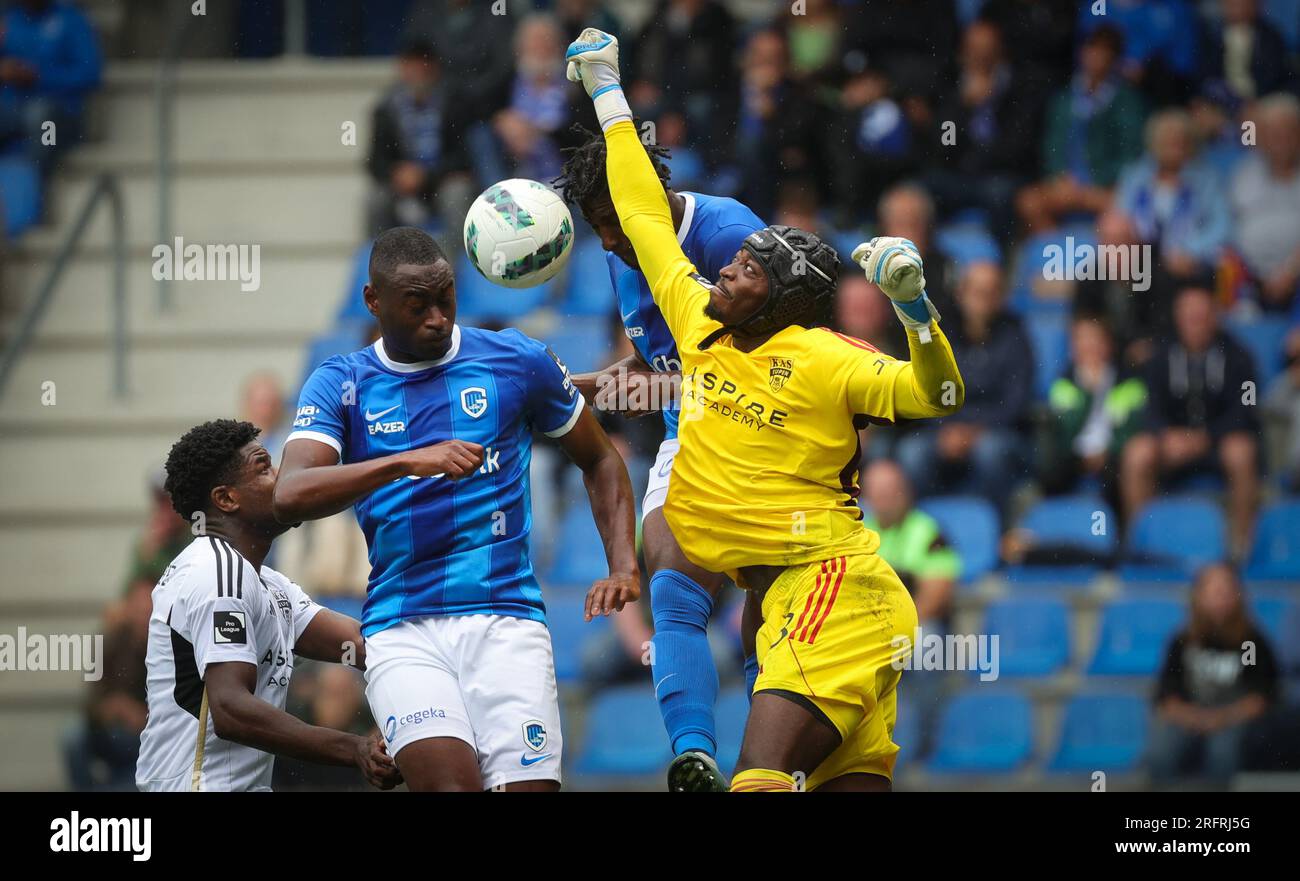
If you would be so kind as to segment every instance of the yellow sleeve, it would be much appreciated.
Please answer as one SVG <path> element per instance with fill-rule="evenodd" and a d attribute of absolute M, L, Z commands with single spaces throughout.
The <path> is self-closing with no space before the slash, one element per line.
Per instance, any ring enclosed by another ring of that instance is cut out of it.
<path fill-rule="evenodd" d="M 911 361 L 898 361 L 885 353 L 847 349 L 851 360 L 847 384 L 848 401 L 852 412 L 889 420 L 929 418 L 950 415 L 960 409 L 964 401 L 964 384 L 949 343 L 937 324 L 932 322 L 930 328 L 932 339 L 927 345 L 921 343 L 915 330 L 907 330 Z"/>
<path fill-rule="evenodd" d="M 624 120 L 609 127 L 605 133 L 607 149 L 607 177 L 612 200 L 622 227 L 633 247 L 654 299 L 680 348 L 697 343 L 720 325 L 702 314 L 708 299 L 708 288 L 680 247 L 663 185 L 653 168 L 632 122 Z"/>

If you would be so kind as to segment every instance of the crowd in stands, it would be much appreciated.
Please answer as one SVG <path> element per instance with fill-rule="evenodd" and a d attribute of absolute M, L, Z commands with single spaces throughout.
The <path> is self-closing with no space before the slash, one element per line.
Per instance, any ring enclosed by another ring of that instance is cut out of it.
<path fill-rule="evenodd" d="M 951 633 L 975 588 L 996 582 L 978 627 L 1003 628 L 1004 680 L 1084 676 L 1066 704 L 1053 770 L 1081 770 L 1109 760 L 1165 783 L 1191 773 L 1224 779 L 1240 768 L 1294 768 L 1300 596 L 1300 99 L 1300 6 L 1291 0 L 1107 0 L 1104 16 L 1074 0 L 807 0 L 764 20 L 740 19 L 719 0 L 661 0 L 637 30 L 595 0 L 558 0 L 502 17 L 469 0 L 412 0 L 385 50 L 396 57 L 394 85 L 376 100 L 367 168 L 374 188 L 363 211 L 370 234 L 399 222 L 425 225 L 458 256 L 460 221 L 473 194 L 502 177 L 552 178 L 590 112 L 563 78 L 565 40 L 589 23 L 620 35 L 626 92 L 637 116 L 671 152 L 672 187 L 738 197 L 765 219 L 814 229 L 846 253 L 870 235 L 902 235 L 915 242 L 967 386 L 964 410 L 935 424 L 868 427 L 862 434 L 862 506 L 883 553 L 911 589 L 927 631 Z M 535 553 L 548 598 L 560 679 L 599 718 L 603 696 L 633 687 L 653 705 L 643 653 L 652 632 L 647 604 L 582 631 L 573 598 L 593 566 L 578 548 L 593 530 L 562 461 L 541 447 L 534 463 Z M 609 283 L 597 242 L 584 235 L 565 274 L 522 310 L 515 292 L 470 296 L 474 272 L 456 256 L 463 322 L 563 328 L 549 342 L 578 370 L 602 366 L 627 352 L 612 300 L 592 309 L 592 290 Z M 930 753 L 933 769 L 1012 771 L 1027 765 L 1033 745 L 983 765 L 961 752 L 961 738 L 983 733 L 1006 749 L 1024 698 L 1013 687 L 986 698 L 962 674 L 916 672 L 903 679 L 912 762 Z M 286 535 L 274 561 L 315 595 L 356 603 L 366 564 L 346 514 Z M 883 295 L 847 265 L 833 313 L 837 329 L 905 358 L 908 345 Z M 356 725 L 358 683 L 333 672 L 304 678 L 296 700 L 309 718 Z M 657 419 L 604 419 L 641 482 L 662 434 Z M 712 630 L 724 684 L 739 685 L 739 605 L 719 602 Z M 356 278 L 348 284 L 337 333 L 313 350 L 304 369 L 368 333 Z M 1124 761 L 1100 759 L 1081 745 L 1106 719 L 1140 741 Z M 1123 274 L 1072 272 L 1087 251 L 1096 268 L 1122 253 Z M 1021 651 L 1012 631 L 1039 639 L 1040 656 Z M 296 543 L 332 549 L 326 567 Z M 1051 250 L 1064 251 L 1064 274 L 1049 270 Z"/>

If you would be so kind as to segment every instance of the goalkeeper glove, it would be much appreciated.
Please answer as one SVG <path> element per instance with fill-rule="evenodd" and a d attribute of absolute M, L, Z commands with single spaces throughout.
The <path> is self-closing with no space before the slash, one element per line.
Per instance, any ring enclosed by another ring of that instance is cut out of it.
<path fill-rule="evenodd" d="M 868 280 L 877 285 L 891 300 L 895 311 L 900 320 L 907 328 L 916 330 L 922 344 L 931 342 L 930 322 L 939 320 L 940 316 L 926 294 L 922 260 L 913 242 L 900 237 L 876 237 L 870 241 L 859 244 L 852 252 L 852 257 L 864 270 Z"/>
<path fill-rule="evenodd" d="M 611 35 L 594 28 L 586 28 L 566 51 L 566 76 L 570 81 L 581 83 L 593 101 L 602 130 L 606 130 L 614 123 L 623 119 L 632 120 L 632 114 L 621 87 L 618 63 L 618 40 Z"/>

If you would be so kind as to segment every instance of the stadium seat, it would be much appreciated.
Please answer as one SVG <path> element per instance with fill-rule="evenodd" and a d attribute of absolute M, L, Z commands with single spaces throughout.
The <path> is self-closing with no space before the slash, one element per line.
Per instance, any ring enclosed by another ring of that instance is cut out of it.
<path fill-rule="evenodd" d="M 644 685 L 617 687 L 598 694 L 589 707 L 586 722 L 586 732 L 575 766 L 578 773 L 593 775 L 649 775 L 663 773 L 672 756 L 657 703 L 652 689 Z"/>
<path fill-rule="evenodd" d="M 348 282 L 344 292 L 337 317 L 337 321 L 374 321 L 364 303 L 363 290 L 369 279 L 368 266 L 369 259 L 374 243 L 367 240 L 354 253 Z"/>
<path fill-rule="evenodd" d="M 609 316 L 617 306 L 604 250 L 599 240 L 592 236 L 582 236 L 578 240 L 570 257 L 566 271 L 565 290 L 562 311 L 569 316 Z"/>
<path fill-rule="evenodd" d="M 488 280 L 473 267 L 466 256 L 462 254 L 456 259 L 456 275 L 458 318 L 463 316 L 466 321 L 496 321 L 509 322 L 523 317 L 550 302 L 553 286 L 553 281 L 530 288 L 514 289 L 502 287 Z"/>
<path fill-rule="evenodd" d="M 1300 500 L 1288 500 L 1272 505 L 1263 511 L 1257 523 L 1253 547 L 1244 574 L 1247 580 L 1300 580 Z"/>
<path fill-rule="evenodd" d="M 1279 316 L 1260 316 L 1246 322 L 1229 317 L 1225 323 L 1225 328 L 1235 341 L 1249 351 L 1254 362 L 1257 399 L 1264 394 L 1271 382 L 1281 371 L 1284 365 L 1284 349 L 1285 339 L 1293 324 L 1287 318 Z"/>
<path fill-rule="evenodd" d="M 900 697 L 897 704 L 898 710 L 892 740 L 900 747 L 895 766 L 896 771 L 905 764 L 915 761 L 918 755 L 922 739 L 919 715 L 912 703 Z"/>
<path fill-rule="evenodd" d="M 1057 299 L 1046 299 L 1038 295 L 1039 286 L 1044 284 L 1045 249 L 1054 245 L 1066 250 L 1067 238 L 1074 238 L 1075 247 L 1096 245 L 1095 231 L 1090 224 L 1073 224 L 1067 228 L 1031 237 L 1022 244 L 1014 256 L 1010 290 L 1009 307 L 1023 315 L 1038 313 L 1058 315 L 1063 318 L 1068 311 L 1071 301 L 1065 298 Z"/>
<path fill-rule="evenodd" d="M 1001 250 L 997 242 L 982 223 L 963 222 L 946 225 L 935 232 L 935 244 L 941 252 L 960 265 L 981 261 L 1001 262 Z"/>
<path fill-rule="evenodd" d="M 720 694 L 715 705 L 716 730 L 718 738 L 718 750 L 716 758 L 720 768 L 726 776 L 730 776 L 738 760 L 750 706 L 749 699 L 743 688 L 729 688 Z"/>
<path fill-rule="evenodd" d="M 1181 580 L 1193 576 L 1202 565 L 1223 560 L 1226 554 L 1226 529 L 1223 515 L 1219 506 L 1207 500 L 1187 497 L 1172 497 L 1151 502 L 1138 515 L 1130 526 L 1128 551 L 1135 559 L 1122 565 L 1120 574 L 1127 579 L 1153 581 Z"/>
<path fill-rule="evenodd" d="M 1039 311 L 1034 311 L 1025 316 L 1024 324 L 1034 350 L 1034 387 L 1037 398 L 1046 399 L 1050 386 L 1061 375 L 1069 360 L 1069 335 L 1068 316 L 1061 314 Z"/>
<path fill-rule="evenodd" d="M 998 637 L 999 674 L 1003 676 L 1019 677 L 1050 676 L 1064 669 L 1070 661 L 1069 613 L 1065 603 L 1057 599 L 1045 597 L 1003 599 L 992 603 L 986 609 L 983 632 Z"/>
<path fill-rule="evenodd" d="M 1096 555 L 1103 560 L 1113 555 L 1118 543 L 1114 533 L 1118 528 L 1118 520 L 1109 505 L 1099 496 L 1088 493 L 1045 498 L 1034 505 L 1020 521 L 1019 527 L 1032 533 L 1039 543 L 1054 546 L 1070 546 Z M 1036 585 L 1061 584 L 1073 587 L 1088 583 L 1100 573 L 1103 561 L 1096 564 L 1030 565 L 1010 565 L 1006 573 L 1009 580 L 1019 585 Z"/>
<path fill-rule="evenodd" d="M 583 620 L 586 586 L 573 585 L 546 589 L 544 593 L 547 621 L 551 636 L 557 679 L 562 682 L 572 682 L 581 679 L 584 652 L 596 638 L 602 637 L 611 625 L 610 620 L 602 616 L 587 622 Z"/>
<path fill-rule="evenodd" d="M 922 500 L 917 507 L 936 519 L 944 533 L 961 557 L 962 567 L 961 583 L 972 583 L 998 566 L 999 521 L 996 510 L 987 500 L 977 496 L 936 496 Z"/>
<path fill-rule="evenodd" d="M 606 319 L 590 317 L 568 317 L 554 329 L 538 335 L 564 362 L 572 373 L 590 372 L 605 366 L 609 358 L 609 345 L 610 325 Z"/>
<path fill-rule="evenodd" d="M 1185 604 L 1174 600 L 1148 597 L 1118 599 L 1106 605 L 1102 613 L 1097 646 L 1087 672 L 1092 675 L 1123 676 L 1151 676 L 1157 671 L 1169 641 L 1187 617 Z"/>
<path fill-rule="evenodd" d="M 1300 52 L 1300 0 L 1266 0 L 1262 5 L 1263 13 L 1281 33 L 1292 53 Z"/>
<path fill-rule="evenodd" d="M 1030 703 L 1022 694 L 1009 691 L 986 693 L 982 689 L 968 691 L 955 697 L 944 709 L 939 725 L 938 739 L 927 769 L 937 773 L 1002 773 L 1014 771 L 1028 760 L 1032 752 L 1032 712 Z"/>
<path fill-rule="evenodd" d="M 335 328 L 320 335 L 313 339 L 307 351 L 304 365 L 303 382 L 324 361 L 333 356 L 354 352 L 364 345 L 364 336 L 367 325 L 354 320 L 340 320 Z"/>
<path fill-rule="evenodd" d="M 1136 770 L 1143 757 L 1151 706 L 1146 697 L 1133 694 L 1105 693 L 1086 693 L 1073 696 L 1065 706 L 1059 742 L 1047 769 L 1056 772 L 1089 772 L 1124 773 Z"/>
<path fill-rule="evenodd" d="M 598 579 L 607 577 L 609 572 L 601 538 L 588 505 L 579 505 L 568 508 L 561 523 L 558 534 L 564 536 L 564 540 L 557 548 L 554 559 L 545 574 L 544 582 L 555 585 L 587 585 Z"/>
<path fill-rule="evenodd" d="M 26 159 L 19 157 L 2 157 L 0 162 L 0 229 L 6 238 L 12 240 L 39 221 L 41 214 L 42 196 L 39 175 L 34 165 Z"/>
<path fill-rule="evenodd" d="M 1268 639 L 1282 669 L 1286 672 L 1300 672 L 1300 599 L 1291 593 L 1273 591 L 1258 593 L 1251 590 L 1248 594 L 1252 615 Z"/>

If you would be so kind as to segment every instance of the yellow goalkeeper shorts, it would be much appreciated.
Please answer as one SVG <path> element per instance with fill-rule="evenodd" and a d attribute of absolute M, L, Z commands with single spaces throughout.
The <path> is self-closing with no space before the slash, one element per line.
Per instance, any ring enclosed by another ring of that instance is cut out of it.
<path fill-rule="evenodd" d="M 810 790 L 835 777 L 855 773 L 869 773 L 891 779 L 898 746 L 891 740 L 897 712 L 896 693 L 902 665 L 918 624 L 914 601 L 892 568 L 876 554 L 840 556 L 821 562 L 790 567 L 773 581 L 762 602 L 763 623 L 755 639 L 760 670 L 754 692 L 777 688 L 804 696 L 826 715 L 842 736 L 842 744 L 806 778 L 806 788 Z"/>

